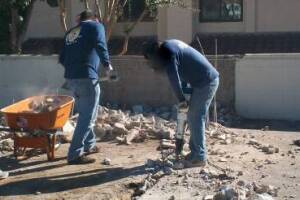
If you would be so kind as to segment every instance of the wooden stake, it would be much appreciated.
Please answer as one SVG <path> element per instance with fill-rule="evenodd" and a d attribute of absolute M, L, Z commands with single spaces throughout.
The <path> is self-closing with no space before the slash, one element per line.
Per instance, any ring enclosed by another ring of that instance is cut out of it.
<path fill-rule="evenodd" d="M 217 120 L 217 108 L 216 93 L 213 100 L 213 122 L 215 122 L 216 124 Z M 215 42 L 215 61 L 214 65 L 217 70 L 218 67 L 218 41 L 216 37 Z"/>

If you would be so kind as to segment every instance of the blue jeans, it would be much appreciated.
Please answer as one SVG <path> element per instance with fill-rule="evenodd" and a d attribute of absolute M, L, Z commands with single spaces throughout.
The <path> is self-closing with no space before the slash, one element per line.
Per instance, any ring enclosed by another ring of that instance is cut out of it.
<path fill-rule="evenodd" d="M 189 145 L 191 151 L 190 155 L 192 159 L 201 160 L 207 160 L 206 150 L 205 127 L 205 123 L 207 114 L 212 100 L 217 90 L 219 83 L 219 78 L 217 78 L 207 85 L 201 88 L 193 88 L 193 92 L 190 101 L 189 109 L 188 114 L 188 123 L 191 133 Z"/>
<path fill-rule="evenodd" d="M 73 92 L 75 97 L 75 107 L 79 114 L 77 124 L 73 136 L 71 144 L 69 148 L 68 157 L 68 161 L 74 160 L 83 155 L 84 151 L 87 151 L 95 146 L 96 142 L 95 135 L 93 129 L 97 116 L 99 102 L 100 96 L 100 88 L 99 84 L 97 80 L 87 79 L 69 79 L 68 84 L 70 88 Z"/>

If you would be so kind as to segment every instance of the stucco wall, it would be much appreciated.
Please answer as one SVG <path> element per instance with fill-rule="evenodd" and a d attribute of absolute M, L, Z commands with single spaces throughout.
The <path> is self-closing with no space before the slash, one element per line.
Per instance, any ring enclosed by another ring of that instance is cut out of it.
<path fill-rule="evenodd" d="M 238 60 L 236 66 L 235 99 L 237 112 L 241 115 L 245 117 L 259 119 L 277 119 L 300 120 L 300 89 L 299 91 L 300 81 L 299 77 L 300 71 L 300 54 L 275 54 L 271 55 L 247 55 L 243 58 Z"/>
<path fill-rule="evenodd" d="M 64 83 L 62 66 L 57 63 L 57 56 L 0 56 L 0 108 L 13 102 L 29 96 L 47 93 L 66 92 L 59 88 Z M 138 56 L 126 56 L 122 57 L 113 57 L 112 61 L 119 74 L 120 78 L 119 82 L 113 83 L 102 83 L 102 102 L 110 102 L 124 105 L 145 104 L 156 106 L 163 105 L 171 105 L 177 102 L 175 98 L 166 76 L 161 74 L 157 74 L 150 69 L 148 61 Z M 235 57 L 220 57 L 219 66 L 218 70 L 221 72 L 221 82 L 218 94 L 218 101 L 228 106 L 233 105 L 234 97 L 234 71 Z"/>

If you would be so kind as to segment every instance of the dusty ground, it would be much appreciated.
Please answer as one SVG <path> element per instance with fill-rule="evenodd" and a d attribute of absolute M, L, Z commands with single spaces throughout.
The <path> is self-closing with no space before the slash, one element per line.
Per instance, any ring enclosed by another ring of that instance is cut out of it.
<path fill-rule="evenodd" d="M 101 152 L 92 156 L 98 160 L 95 164 L 78 166 L 70 166 L 66 165 L 65 157 L 68 145 L 61 146 L 57 152 L 57 159 L 53 162 L 46 162 L 46 156 L 43 155 L 18 162 L 8 155 L 4 156 L 0 158 L 0 169 L 10 171 L 11 175 L 9 179 L 0 181 L 0 199 L 15 199 L 19 200 L 36 199 L 130 199 L 133 191 L 127 187 L 128 183 L 138 181 L 146 176 L 144 164 L 146 159 L 152 159 L 159 158 L 160 154 L 156 149 L 160 141 L 149 141 L 138 144 L 133 144 L 129 146 L 107 142 L 98 144 L 101 148 Z M 222 145 L 218 143 L 213 144 L 209 144 L 210 151 L 219 149 L 226 154 L 222 156 L 218 155 L 208 155 L 211 162 L 223 168 L 229 167 L 233 170 L 233 174 L 240 180 L 247 182 L 255 182 L 273 185 L 280 188 L 278 196 L 274 199 L 300 199 L 300 166 L 299 159 L 300 147 L 291 144 L 294 139 L 300 139 L 300 134 L 297 130 L 289 131 L 283 131 L 284 127 L 279 131 L 263 131 L 255 129 L 230 129 L 239 135 L 239 142 L 227 145 Z M 173 194 L 175 199 L 202 199 L 204 195 L 213 193 L 215 188 L 210 186 L 202 180 L 199 173 L 200 169 L 195 169 L 176 171 L 173 175 L 165 176 L 152 188 L 139 198 L 143 200 L 154 199 L 168 200 Z M 269 155 L 245 143 L 251 139 L 255 139 L 260 142 L 274 145 L 280 149 L 279 153 Z M 112 165 L 106 166 L 99 163 L 106 157 L 112 158 Z M 227 162 L 219 162 L 220 158 L 226 158 Z M 238 171 L 243 171 L 243 175 L 237 176 Z M 213 168 L 211 165 L 206 168 Z"/>
<path fill-rule="evenodd" d="M 300 151 L 300 147 L 292 145 L 292 140 L 300 138 L 300 132 L 268 131 L 261 131 L 245 129 L 232 129 L 234 132 L 252 137 L 261 142 L 267 143 L 279 147 L 280 151 L 278 154 L 269 155 L 254 148 L 250 145 L 246 145 L 242 143 L 238 144 L 222 145 L 216 144 L 208 148 L 218 150 L 219 149 L 225 153 L 227 153 L 223 156 L 210 155 L 209 157 L 212 163 L 225 169 L 227 167 L 233 170 L 233 175 L 238 176 L 238 180 L 242 180 L 248 183 L 254 182 L 268 185 L 272 185 L 280 188 L 278 195 L 275 199 L 300 199 L 300 160 L 299 155 Z M 159 183 L 149 190 L 142 196 L 141 200 L 160 199 L 171 199 L 173 194 L 176 199 L 184 200 L 193 199 L 203 199 L 204 195 L 214 194 L 215 187 L 212 187 L 200 178 L 200 169 L 188 169 L 160 179 Z M 226 157 L 227 162 L 219 162 L 220 158 Z M 207 168 L 217 170 L 212 166 L 208 165 Z M 244 174 L 240 176 L 237 175 L 240 170 Z M 187 182 L 185 179 L 185 174 L 187 174 Z M 289 150 L 292 154 L 288 154 Z M 248 140 L 248 137 L 243 140 Z"/>

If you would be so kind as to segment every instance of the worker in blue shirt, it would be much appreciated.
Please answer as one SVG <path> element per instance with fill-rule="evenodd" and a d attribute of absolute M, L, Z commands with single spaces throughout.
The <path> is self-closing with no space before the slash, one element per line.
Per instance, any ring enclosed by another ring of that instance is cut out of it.
<path fill-rule="evenodd" d="M 187 119 L 191 134 L 189 145 L 191 151 L 185 159 L 185 167 L 192 167 L 205 166 L 207 162 L 207 156 L 205 140 L 205 122 L 209 107 L 216 92 L 219 84 L 219 74 L 209 61 L 199 52 L 185 43 L 179 40 L 171 39 L 163 42 L 155 41 L 148 42 L 145 46 L 144 56 L 152 62 L 152 66 L 156 72 L 167 72 L 168 77 L 179 102 L 178 105 L 178 109 L 183 109 L 188 107 L 188 115 Z M 183 88 L 184 83 L 188 83 L 192 88 L 191 97 L 188 102 L 184 95 Z"/>
<path fill-rule="evenodd" d="M 108 51 L 106 42 L 104 26 L 94 19 L 94 14 L 88 10 L 83 12 L 79 16 L 79 24 L 67 32 L 64 39 L 64 46 L 59 58 L 59 62 L 64 66 L 65 70 L 64 76 L 67 80 L 68 85 L 73 92 L 75 97 L 75 106 L 79 114 L 77 123 L 69 150 L 67 159 L 69 164 L 84 164 L 96 162 L 94 161 L 96 160 L 85 156 L 92 153 L 97 153 L 99 150 L 96 145 L 95 135 L 93 129 L 97 116 L 100 94 L 100 89 L 98 75 L 100 61 L 105 69 L 108 76 L 113 69 L 110 63 Z"/>

